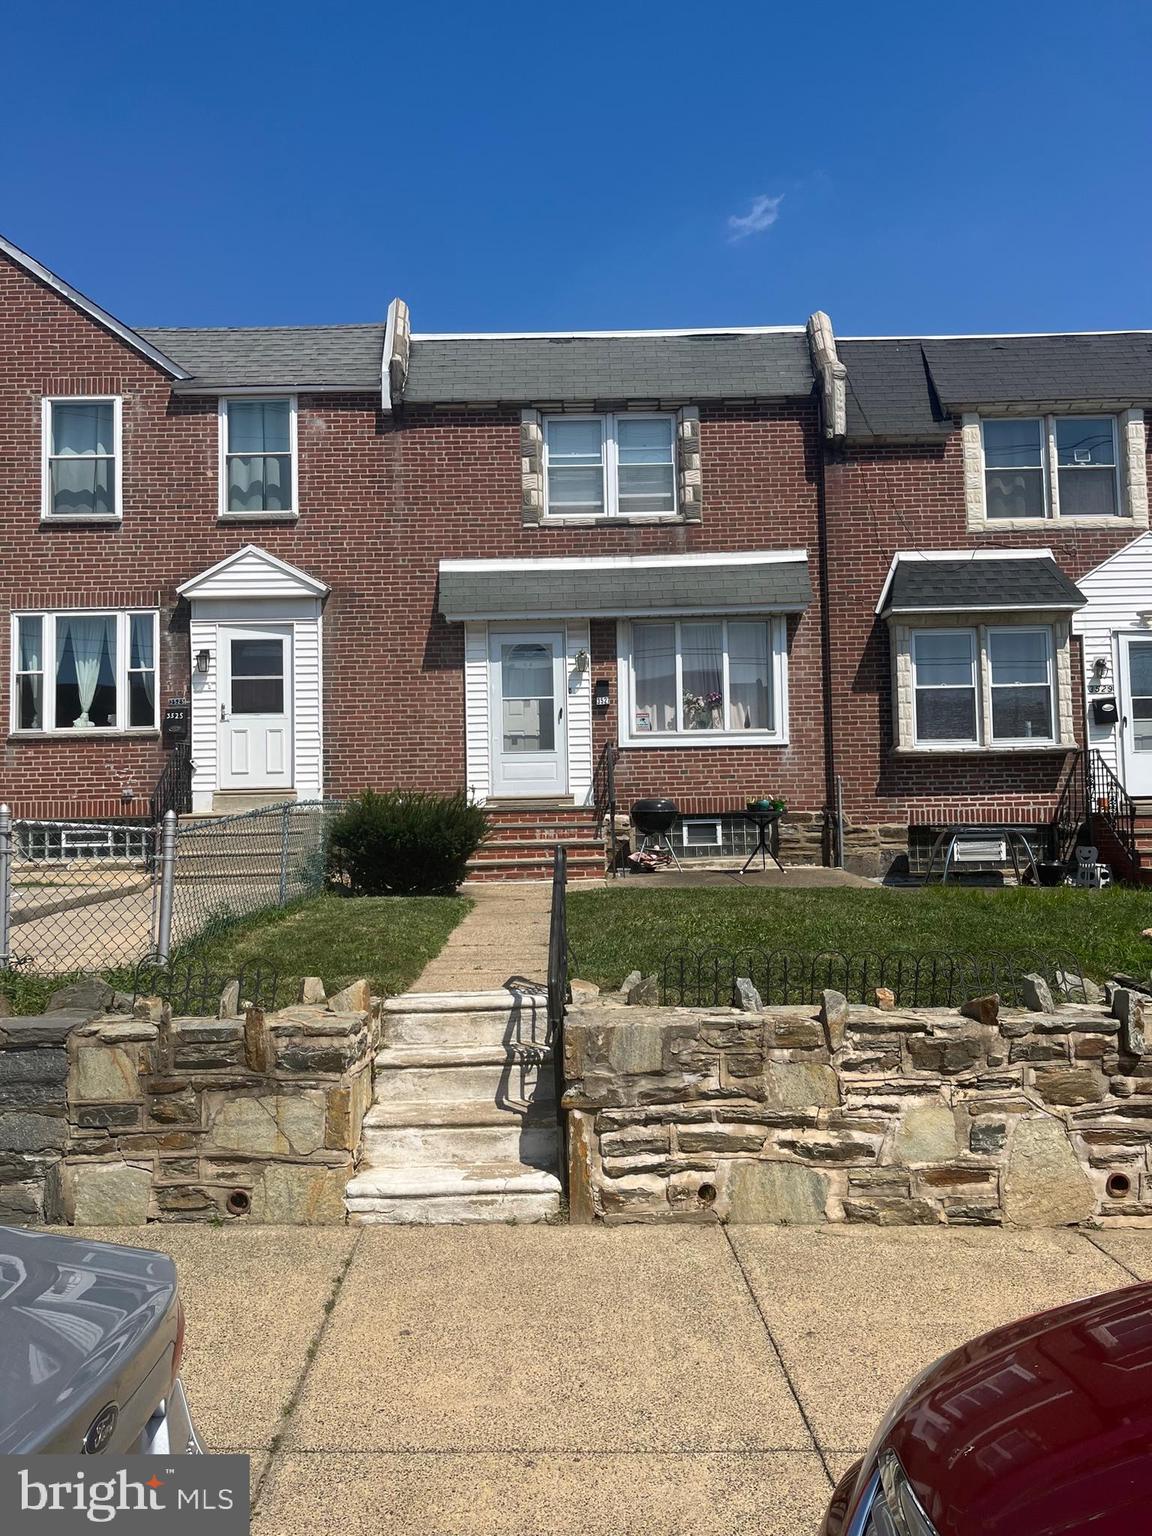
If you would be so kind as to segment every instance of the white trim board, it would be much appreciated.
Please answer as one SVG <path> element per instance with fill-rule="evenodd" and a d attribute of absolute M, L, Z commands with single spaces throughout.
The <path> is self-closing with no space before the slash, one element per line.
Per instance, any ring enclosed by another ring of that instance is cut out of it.
<path fill-rule="evenodd" d="M 500 559 L 440 559 L 440 572 L 507 572 L 562 571 L 578 569 L 629 569 L 691 567 L 707 565 L 807 563 L 808 556 L 806 548 L 768 551 L 695 552 L 682 554 L 592 556 Z"/>
<path fill-rule="evenodd" d="M 177 587 L 178 594 L 185 597 L 232 597 L 250 599 L 264 596 L 303 595 L 322 597 L 328 593 L 329 587 L 323 582 L 256 545 L 245 544 L 237 550 Z M 279 581 L 274 590 L 261 592 L 253 587 L 252 577 L 255 569 L 262 564 Z M 223 580 L 231 572 L 233 581 Z"/>
<path fill-rule="evenodd" d="M 0 235 L 0 251 L 21 268 L 69 301 L 98 324 L 177 380 L 186 380 L 192 376 L 177 363 L 28 254 Z"/>

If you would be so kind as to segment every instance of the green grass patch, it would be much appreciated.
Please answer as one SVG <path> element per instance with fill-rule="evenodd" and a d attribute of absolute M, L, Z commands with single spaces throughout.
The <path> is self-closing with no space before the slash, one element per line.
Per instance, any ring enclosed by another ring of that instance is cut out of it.
<path fill-rule="evenodd" d="M 253 968 L 276 972 L 284 985 L 290 987 L 307 975 L 321 976 L 330 992 L 356 979 L 366 977 L 377 993 L 391 995 L 406 990 L 472 907 L 472 901 L 462 896 L 350 897 L 324 895 L 299 903 L 287 910 L 271 910 L 200 940 L 188 951 L 174 957 L 177 964 L 186 958 L 222 974 Z"/>
<path fill-rule="evenodd" d="M 666 954 L 677 949 L 732 951 L 745 949 L 884 953 L 895 950 L 957 954 L 975 954 L 1018 949 L 1074 958 L 1097 981 L 1118 971 L 1147 977 L 1152 966 L 1152 943 L 1140 935 L 1152 922 L 1152 893 L 1134 887 L 1103 890 L 946 887 L 879 889 L 772 890 L 753 887 L 658 889 L 623 883 L 607 890 L 568 893 L 568 923 L 574 975 L 614 989 L 632 969 L 658 973 Z"/>

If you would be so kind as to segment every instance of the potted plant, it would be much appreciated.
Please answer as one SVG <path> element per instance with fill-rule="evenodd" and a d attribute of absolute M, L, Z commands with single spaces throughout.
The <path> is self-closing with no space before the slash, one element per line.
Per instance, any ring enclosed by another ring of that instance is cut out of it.
<path fill-rule="evenodd" d="M 747 799 L 746 808 L 750 811 L 766 811 L 773 810 L 782 813 L 786 810 L 786 802 L 782 799 L 764 795 Z"/>

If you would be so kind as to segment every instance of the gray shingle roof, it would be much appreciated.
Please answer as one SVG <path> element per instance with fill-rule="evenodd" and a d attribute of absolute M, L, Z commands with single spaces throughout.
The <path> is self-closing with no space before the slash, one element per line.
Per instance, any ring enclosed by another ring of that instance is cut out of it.
<path fill-rule="evenodd" d="M 961 610 L 982 611 L 1004 609 L 1071 609 L 1085 606 L 1086 598 L 1050 557 L 938 560 L 910 557 L 898 559 L 884 607 L 884 614 Z"/>
<path fill-rule="evenodd" d="M 183 366 L 193 376 L 185 388 L 270 387 L 336 387 L 380 391 L 384 324 L 261 328 L 195 329 L 164 328 L 140 330 L 139 335 Z"/>
<path fill-rule="evenodd" d="M 928 440 L 943 439 L 951 428 L 951 419 L 941 415 L 934 401 L 920 342 L 913 339 L 889 339 L 874 341 L 839 341 L 838 352 L 847 370 L 847 434 L 850 439 L 871 438 Z"/>
<path fill-rule="evenodd" d="M 976 338 L 925 339 L 922 345 L 939 398 L 949 407 L 988 402 L 1068 401 L 1101 399 L 1152 400 L 1152 335 L 1140 333 L 1116 333 Z"/>
<path fill-rule="evenodd" d="M 802 396 L 811 393 L 814 381 L 806 334 L 801 330 L 794 333 L 541 337 L 413 339 L 405 401 L 413 403 L 496 402 L 518 403 L 650 399 L 686 400 Z"/>
<path fill-rule="evenodd" d="M 848 371 L 847 432 L 851 439 L 939 440 L 951 430 L 951 415 L 966 407 L 1034 402 L 1117 402 L 1152 405 L 1152 334 L 1127 332 L 1036 336 L 859 339 L 839 341 L 837 350 Z"/>
<path fill-rule="evenodd" d="M 589 563 L 579 559 L 501 563 L 503 568 L 484 569 L 485 562 L 441 561 L 439 581 L 439 610 L 450 621 L 501 617 L 626 616 L 683 612 L 802 612 L 812 601 L 806 554 L 798 552 L 790 559 L 712 561 L 705 563 L 688 554 L 678 560 Z"/>

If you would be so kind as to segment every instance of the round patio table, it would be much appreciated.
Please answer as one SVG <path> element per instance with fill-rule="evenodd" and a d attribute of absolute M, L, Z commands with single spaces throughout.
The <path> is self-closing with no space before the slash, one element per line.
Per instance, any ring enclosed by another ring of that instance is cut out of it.
<path fill-rule="evenodd" d="M 778 868 L 783 872 L 784 867 L 769 844 L 768 835 L 770 828 L 779 821 L 783 814 L 781 810 L 774 808 L 756 809 L 750 808 L 738 813 L 744 819 L 754 824 L 758 831 L 758 842 L 741 869 L 741 873 L 746 872 L 756 856 L 760 855 L 762 869 L 766 869 L 767 858 L 771 858 Z"/>

